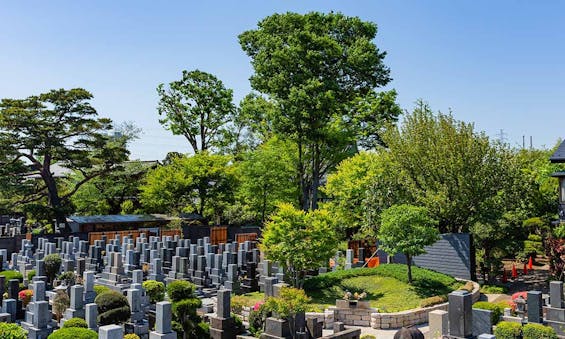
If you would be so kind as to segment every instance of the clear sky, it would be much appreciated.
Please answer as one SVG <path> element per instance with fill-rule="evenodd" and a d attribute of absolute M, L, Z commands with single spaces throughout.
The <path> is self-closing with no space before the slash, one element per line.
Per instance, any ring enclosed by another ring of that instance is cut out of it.
<path fill-rule="evenodd" d="M 259 20 L 275 12 L 337 11 L 377 23 L 379 31 L 375 42 L 380 49 L 388 52 L 385 62 L 391 69 L 393 80 L 389 87 L 398 90 L 400 104 L 405 109 L 411 109 L 415 100 L 422 97 L 436 110 L 452 110 L 457 119 L 475 123 L 476 128 L 497 139 L 502 128 L 507 142 L 521 147 L 523 135 L 532 136 L 534 147 L 552 146 L 558 138 L 565 137 L 565 40 L 565 1 L 395 1 L 317 0 L 187 1 L 5 1 L 0 7 L 0 98 L 20 98 L 57 88 L 82 87 L 92 92 L 95 98 L 93 103 L 100 115 L 109 117 L 117 122 L 132 121 L 144 131 L 142 138 L 132 146 L 132 159 L 163 159 L 168 151 L 188 152 L 190 147 L 182 137 L 174 137 L 158 124 L 156 85 L 179 79 L 183 70 L 199 69 L 214 74 L 233 90 L 237 102 L 250 91 L 248 78 L 252 73 L 249 59 L 240 48 L 237 37 L 243 31 L 255 28 Z"/>

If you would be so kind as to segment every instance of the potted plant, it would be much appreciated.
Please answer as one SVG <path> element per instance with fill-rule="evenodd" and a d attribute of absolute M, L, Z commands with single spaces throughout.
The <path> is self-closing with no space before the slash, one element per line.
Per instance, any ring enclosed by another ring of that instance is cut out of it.
<path fill-rule="evenodd" d="M 343 299 L 336 300 L 336 307 L 339 308 L 369 308 L 369 301 L 362 301 L 361 299 L 365 298 L 368 295 L 364 292 L 360 293 L 357 292 L 353 293 L 348 291 L 344 294 Z"/>

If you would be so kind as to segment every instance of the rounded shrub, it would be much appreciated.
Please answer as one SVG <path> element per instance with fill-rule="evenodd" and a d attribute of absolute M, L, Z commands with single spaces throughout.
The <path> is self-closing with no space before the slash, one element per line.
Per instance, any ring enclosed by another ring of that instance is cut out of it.
<path fill-rule="evenodd" d="M 112 324 L 116 324 L 124 322 L 128 320 L 131 312 L 127 298 L 122 294 L 116 291 L 107 291 L 96 296 L 95 303 L 97 304 L 98 314 L 97 323 L 102 326 Z"/>
<path fill-rule="evenodd" d="M 7 323 L 1 322 L 0 325 L 0 338 L 19 339 L 26 339 L 28 338 L 27 331 L 18 325 L 14 323 Z"/>
<path fill-rule="evenodd" d="M 72 286 L 76 284 L 76 276 L 74 272 L 64 272 L 57 276 L 57 279 L 62 282 L 65 286 Z"/>
<path fill-rule="evenodd" d="M 61 257 L 57 254 L 50 254 L 44 257 L 44 259 L 45 273 L 51 283 L 53 281 L 60 269 L 60 268 L 62 261 Z"/>
<path fill-rule="evenodd" d="M 376 337 L 372 335 L 368 334 L 364 334 L 366 335 L 363 335 L 359 338 L 362 339 L 376 339 Z"/>
<path fill-rule="evenodd" d="M 140 339 L 140 337 L 136 334 L 130 333 L 132 334 L 125 334 L 123 338 L 124 339 Z"/>
<path fill-rule="evenodd" d="M 23 276 L 20 272 L 12 270 L 8 270 L 0 272 L 0 275 L 5 277 L 5 283 L 4 290 L 2 293 L 6 291 L 7 291 L 9 280 L 16 279 L 17 279 L 21 282 L 23 282 Z"/>
<path fill-rule="evenodd" d="M 144 282 L 143 283 L 143 287 L 146 291 L 147 295 L 149 296 L 151 304 L 152 303 L 156 303 L 164 300 L 165 294 L 165 285 L 161 282 L 160 282 L 153 280 L 148 280 Z"/>
<path fill-rule="evenodd" d="M 497 339 L 521 339 L 521 324 L 512 322 L 501 321 L 503 322 L 499 322 L 495 329 L 494 334 Z"/>
<path fill-rule="evenodd" d="M 27 273 L 27 278 L 30 283 L 36 275 L 36 270 L 32 270 Z"/>
<path fill-rule="evenodd" d="M 88 326 L 85 320 L 81 318 L 72 318 L 64 322 L 63 327 L 64 328 L 70 328 L 74 327 L 83 328 L 88 328 Z"/>
<path fill-rule="evenodd" d="M 167 293 L 170 299 L 173 303 L 179 301 L 186 299 L 193 298 L 194 296 L 195 285 L 187 281 L 177 280 L 172 282 L 167 285 Z"/>
<path fill-rule="evenodd" d="M 554 329 L 550 327 L 539 324 L 531 323 L 527 323 L 529 324 L 524 325 L 522 329 L 522 333 L 523 339 L 556 339 L 558 338 Z"/>
<path fill-rule="evenodd" d="M 56 331 L 49 335 L 47 339 L 98 339 L 98 334 L 94 331 L 86 328 L 74 327 L 70 327 L 66 328 L 63 328 Z"/>
<path fill-rule="evenodd" d="M 95 292 L 97 296 L 105 292 L 111 291 L 112 290 L 108 287 L 101 285 L 95 285 L 93 286 L 94 292 Z"/>
<path fill-rule="evenodd" d="M 480 301 L 473 304 L 473 308 L 486 310 L 490 310 L 492 312 L 491 315 L 491 320 L 493 324 L 497 324 L 499 322 L 500 318 L 503 314 L 504 310 L 504 308 L 503 304 L 497 303 L 493 303 L 484 301 Z"/>

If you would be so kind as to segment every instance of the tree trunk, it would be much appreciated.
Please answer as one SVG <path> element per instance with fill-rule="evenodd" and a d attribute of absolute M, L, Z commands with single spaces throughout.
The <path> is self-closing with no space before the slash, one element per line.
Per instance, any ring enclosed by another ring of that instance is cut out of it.
<path fill-rule="evenodd" d="M 299 206 L 301 206 L 303 210 L 307 211 L 309 207 L 308 190 L 306 183 L 304 166 L 303 159 L 304 158 L 303 151 L 303 145 L 300 139 L 297 141 L 298 151 L 298 164 L 300 193 L 299 202 Z"/>
<path fill-rule="evenodd" d="M 61 199 L 58 194 L 58 189 L 56 184 L 55 179 L 50 171 L 50 163 L 46 163 L 41 170 L 41 176 L 47 188 L 48 192 L 48 202 L 53 211 L 57 225 L 64 225 L 64 233 L 70 233 L 71 231 L 67 222 L 65 212 L 64 213 Z"/>
<path fill-rule="evenodd" d="M 408 283 L 411 285 L 413 281 L 412 280 L 412 274 L 411 267 L 412 265 L 411 260 L 411 256 L 407 254 L 406 255 L 407 262 L 408 274 Z"/>
<path fill-rule="evenodd" d="M 320 183 L 320 159 L 319 145 L 315 143 L 314 150 L 313 158 L 312 179 L 312 186 L 311 193 L 312 191 L 311 201 L 311 205 L 310 207 L 312 211 L 318 208 L 318 190 Z"/>

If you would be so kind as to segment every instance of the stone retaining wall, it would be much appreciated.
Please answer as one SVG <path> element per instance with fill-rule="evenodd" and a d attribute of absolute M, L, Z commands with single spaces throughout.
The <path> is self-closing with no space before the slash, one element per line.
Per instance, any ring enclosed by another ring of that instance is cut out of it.
<path fill-rule="evenodd" d="M 428 320 L 428 313 L 432 311 L 439 310 L 448 311 L 448 303 L 444 303 L 442 304 L 436 305 L 424 308 L 419 308 L 400 312 L 390 313 L 372 313 L 371 316 L 370 327 L 377 329 L 384 329 L 404 327 L 426 323 Z M 472 299 L 474 303 L 479 300 L 480 294 L 480 287 L 478 283 L 473 282 Z"/>

